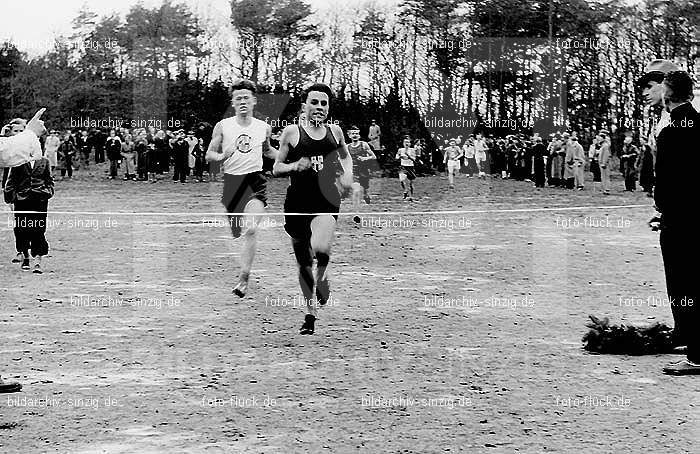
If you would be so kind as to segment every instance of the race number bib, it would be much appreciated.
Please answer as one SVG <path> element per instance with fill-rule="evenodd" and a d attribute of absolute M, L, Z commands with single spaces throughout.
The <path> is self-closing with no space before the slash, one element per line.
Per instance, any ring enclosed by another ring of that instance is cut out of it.
<path fill-rule="evenodd" d="M 323 158 L 322 154 L 317 156 L 312 156 L 311 159 L 311 167 L 314 171 L 318 173 L 319 172 L 323 169 Z"/>

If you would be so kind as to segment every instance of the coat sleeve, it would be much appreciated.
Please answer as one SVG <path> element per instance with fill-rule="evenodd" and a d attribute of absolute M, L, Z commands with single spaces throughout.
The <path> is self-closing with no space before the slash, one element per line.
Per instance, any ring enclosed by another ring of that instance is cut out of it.
<path fill-rule="evenodd" d="M 29 157 L 32 151 L 38 151 L 41 156 L 41 146 L 38 137 L 32 131 L 26 130 L 24 132 L 12 137 L 6 137 L 0 138 L 0 167 L 15 167 L 29 162 Z"/>
<path fill-rule="evenodd" d="M 12 169 L 9 169 L 9 173 L 7 181 L 5 186 L 3 190 L 4 201 L 9 204 L 13 203 L 15 194 L 16 187 L 16 183 L 15 172 L 12 171 Z"/>
<path fill-rule="evenodd" d="M 55 193 L 54 188 L 54 180 L 52 175 L 51 168 L 50 164 L 47 162 L 45 166 L 44 175 L 45 184 L 47 188 L 50 192 L 50 198 L 51 196 L 52 198 Z"/>

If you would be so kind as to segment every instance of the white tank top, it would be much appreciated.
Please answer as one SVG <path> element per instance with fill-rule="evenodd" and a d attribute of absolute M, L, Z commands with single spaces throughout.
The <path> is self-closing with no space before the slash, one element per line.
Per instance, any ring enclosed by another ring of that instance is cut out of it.
<path fill-rule="evenodd" d="M 414 161 L 416 158 L 416 150 L 412 146 L 408 148 L 401 148 L 398 150 L 400 155 L 400 165 L 405 167 L 409 167 L 414 166 Z"/>
<path fill-rule="evenodd" d="M 224 153 L 233 150 L 232 156 L 223 161 L 223 171 L 225 174 L 238 175 L 242 175 L 262 171 L 263 166 L 262 151 L 262 145 L 265 141 L 267 136 L 267 125 L 264 121 L 253 118 L 250 125 L 244 127 L 239 124 L 235 116 L 222 120 L 222 126 L 223 136 L 222 149 Z"/>

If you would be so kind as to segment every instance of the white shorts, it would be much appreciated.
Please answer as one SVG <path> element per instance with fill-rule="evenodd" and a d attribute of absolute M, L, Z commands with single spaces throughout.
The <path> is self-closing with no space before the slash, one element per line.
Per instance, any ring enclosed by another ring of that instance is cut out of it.
<path fill-rule="evenodd" d="M 459 160 L 448 160 L 447 165 L 448 172 L 449 171 L 458 171 L 460 168 L 460 164 Z"/>

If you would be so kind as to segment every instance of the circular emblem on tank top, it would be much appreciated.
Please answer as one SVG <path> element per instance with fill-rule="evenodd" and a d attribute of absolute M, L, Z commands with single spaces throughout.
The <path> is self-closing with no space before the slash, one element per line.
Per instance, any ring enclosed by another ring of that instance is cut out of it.
<path fill-rule="evenodd" d="M 252 148 L 251 144 L 252 140 L 250 136 L 246 134 L 242 134 L 237 137 L 236 143 L 236 151 L 243 153 L 249 153 Z"/>

